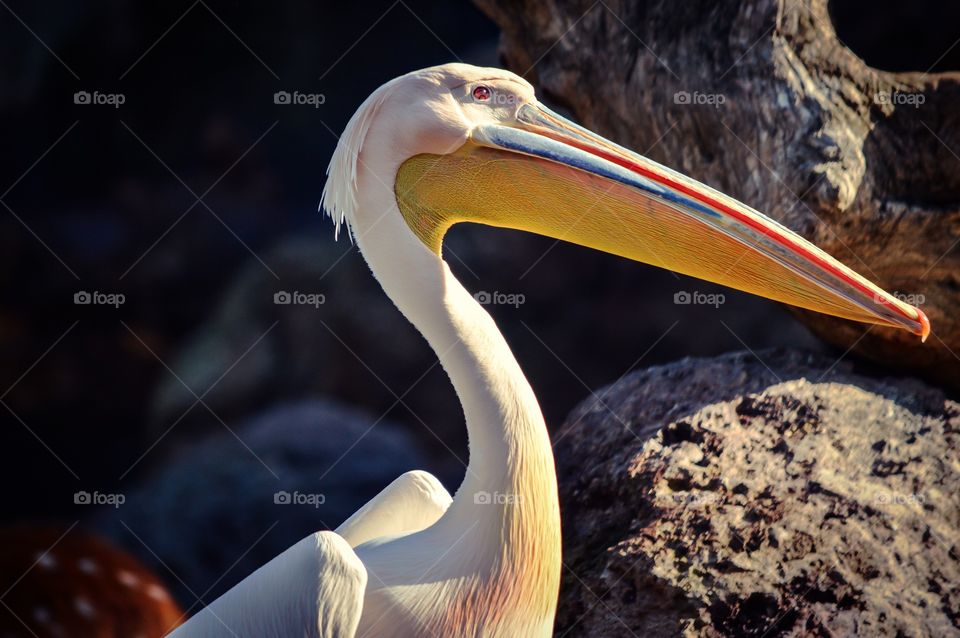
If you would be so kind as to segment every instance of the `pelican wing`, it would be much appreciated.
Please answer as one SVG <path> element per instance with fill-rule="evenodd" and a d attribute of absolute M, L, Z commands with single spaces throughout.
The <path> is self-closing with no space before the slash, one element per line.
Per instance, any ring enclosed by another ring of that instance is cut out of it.
<path fill-rule="evenodd" d="M 327 531 L 314 534 L 302 540 L 260 568 L 168 636 L 168 638 L 233 638 L 251 636 L 262 638 L 287 638 L 294 636 L 317 638 L 350 638 L 355 636 L 362 610 L 367 577 L 366 569 L 347 542 L 336 533 Z"/>
<path fill-rule="evenodd" d="M 376 538 L 418 531 L 430 526 L 440 518 L 452 502 L 451 496 L 437 479 L 429 473 L 417 470 L 405 473 L 396 479 L 337 528 L 336 532 L 353 547 Z"/>

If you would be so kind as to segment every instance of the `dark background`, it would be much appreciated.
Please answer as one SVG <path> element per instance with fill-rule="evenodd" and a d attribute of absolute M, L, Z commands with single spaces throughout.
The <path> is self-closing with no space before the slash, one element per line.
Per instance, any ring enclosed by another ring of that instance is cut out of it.
<path fill-rule="evenodd" d="M 164 478 L 164 469 L 187 458 L 206 465 L 243 451 L 244 436 L 224 436 L 278 405 L 321 399 L 364 410 L 354 421 L 393 424 L 417 451 L 412 460 L 437 473 L 453 492 L 462 474 L 467 445 L 458 404 L 430 350 L 385 299 L 349 241 L 334 242 L 331 223 L 317 212 L 326 165 L 340 131 L 361 101 L 381 83 L 407 71 L 452 60 L 496 65 L 496 28 L 468 2 L 426 1 L 343 3 L 134 2 L 115 0 L 96 3 L 9 1 L 0 8 L 0 282 L 0 440 L 4 522 L 81 520 L 143 556 L 143 546 L 116 530 L 116 516 L 73 505 L 77 490 L 129 493 Z M 680 358 L 775 346 L 823 349 L 787 312 L 774 304 L 573 246 L 502 230 L 458 226 L 447 241 L 447 260 L 468 289 L 524 294 L 525 304 L 490 308 L 534 385 L 551 427 L 557 427 L 576 402 L 630 370 Z M 933 11 L 957 24 L 957 10 L 932 2 L 861 2 L 831 4 L 840 37 L 871 64 L 888 70 L 960 69 L 960 48 L 921 34 Z M 327 300 L 318 310 L 277 306 L 270 301 L 277 290 L 321 292 Z M 673 294 L 682 291 L 723 292 L 727 301 L 718 308 L 674 305 Z M 119 308 L 75 305 L 76 291 L 123 293 L 127 301 Z M 320 108 L 274 104 L 273 95 L 280 90 L 324 94 Z M 76 91 L 123 94 L 122 107 L 74 104 Z M 342 466 L 362 473 L 371 461 L 353 450 Z M 195 498 L 229 513 L 229 493 Z M 316 438 L 342 436 L 317 421 Z M 312 526 L 337 525 L 337 514 Z M 209 406 L 193 406 L 194 392 Z M 274 518 L 288 514 L 265 507 Z M 323 490 L 322 470 L 313 473 Z"/>

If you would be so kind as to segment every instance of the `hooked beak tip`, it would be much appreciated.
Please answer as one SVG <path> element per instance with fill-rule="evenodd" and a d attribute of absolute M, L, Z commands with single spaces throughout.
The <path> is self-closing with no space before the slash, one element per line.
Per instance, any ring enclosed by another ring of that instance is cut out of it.
<path fill-rule="evenodd" d="M 917 307 L 918 318 L 920 325 L 920 330 L 918 334 L 921 338 L 921 343 L 925 343 L 930 333 L 931 329 L 929 320 L 924 312 Z"/>

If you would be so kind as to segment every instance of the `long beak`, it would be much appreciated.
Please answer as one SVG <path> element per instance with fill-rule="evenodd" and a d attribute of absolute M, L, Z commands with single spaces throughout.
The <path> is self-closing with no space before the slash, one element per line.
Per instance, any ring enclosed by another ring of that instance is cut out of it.
<path fill-rule="evenodd" d="M 520 106 L 516 126 L 488 124 L 474 128 L 469 142 L 453 154 L 442 156 L 417 156 L 405 162 L 397 176 L 397 200 L 410 226 L 435 250 L 448 226 L 464 220 L 535 232 L 665 268 L 800 307 L 858 321 L 903 328 L 926 339 L 931 327 L 923 312 L 889 294 L 787 228 L 734 199 L 611 142 L 536 103 Z"/>

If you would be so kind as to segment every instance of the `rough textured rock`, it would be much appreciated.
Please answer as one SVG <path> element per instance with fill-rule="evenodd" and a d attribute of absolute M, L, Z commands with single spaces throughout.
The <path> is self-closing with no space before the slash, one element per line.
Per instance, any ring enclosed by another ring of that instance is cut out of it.
<path fill-rule="evenodd" d="M 935 333 L 928 348 L 915 349 L 909 334 L 874 328 L 863 338 L 864 327 L 812 313 L 802 313 L 802 319 L 826 340 L 882 361 L 897 361 L 941 382 L 958 384 L 960 362 L 952 352 L 960 351 L 960 173 L 957 155 L 960 144 L 960 73 L 891 73 L 869 67 L 838 40 L 824 0 L 737 0 L 678 2 L 671 0 L 525 0 L 475 0 L 503 29 L 501 52 L 509 67 L 535 81 L 544 96 L 569 108 L 587 126 L 751 204 L 808 237 L 885 288 L 921 305 L 930 317 Z"/>
<path fill-rule="evenodd" d="M 799 636 L 960 636 L 960 405 L 918 381 L 869 378 L 830 358 L 770 349 L 755 355 L 739 353 L 711 359 L 691 359 L 633 374 L 584 402 L 555 436 L 564 524 L 565 570 L 556 632 L 565 636 Z"/>
<path fill-rule="evenodd" d="M 387 420 L 376 423 L 373 415 L 325 401 L 308 401 L 277 406 L 235 429 L 235 434 L 221 432 L 181 452 L 126 494 L 126 502 L 117 508 L 100 510 L 93 521 L 100 529 L 140 557 L 169 583 L 191 613 L 198 595 L 208 603 L 257 568 L 312 532 L 337 526 L 399 475 L 414 468 L 437 472 L 403 429 Z"/>

